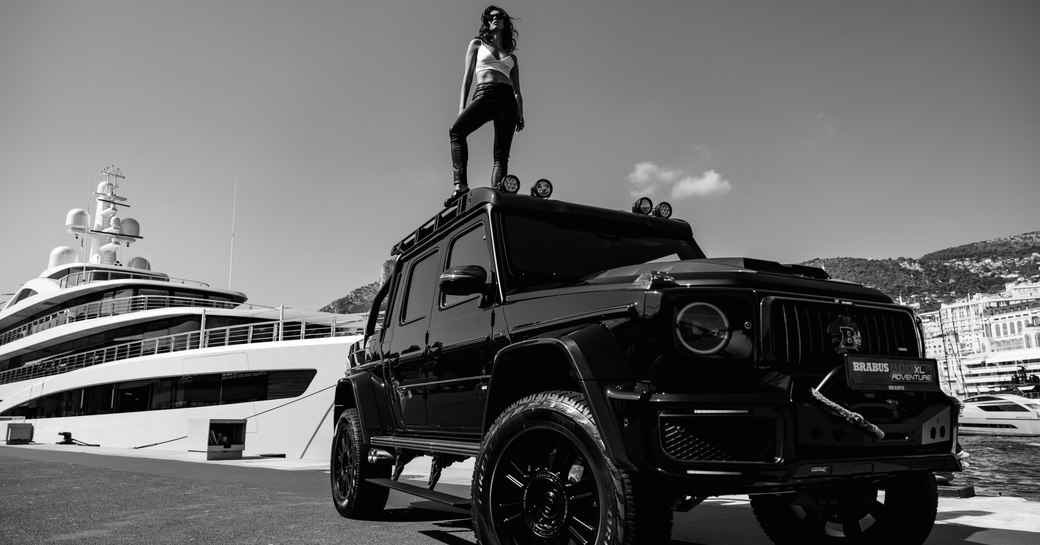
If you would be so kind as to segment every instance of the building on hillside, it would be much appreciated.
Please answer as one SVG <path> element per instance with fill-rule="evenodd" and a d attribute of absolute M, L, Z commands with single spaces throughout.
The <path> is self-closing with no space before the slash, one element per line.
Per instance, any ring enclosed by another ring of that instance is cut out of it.
<path fill-rule="evenodd" d="M 941 306 L 940 310 L 921 314 L 926 352 L 926 356 L 939 362 L 941 384 L 948 392 L 961 397 L 1009 388 L 1024 375 L 1028 384 L 1029 377 L 1040 376 L 1040 283 L 1010 283 L 1005 286 L 1005 292 L 993 295 L 978 295 Z"/>

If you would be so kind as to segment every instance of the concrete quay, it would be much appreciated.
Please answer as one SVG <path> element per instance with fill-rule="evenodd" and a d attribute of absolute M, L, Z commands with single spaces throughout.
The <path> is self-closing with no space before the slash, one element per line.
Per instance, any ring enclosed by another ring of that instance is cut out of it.
<path fill-rule="evenodd" d="M 0 544 L 52 543 L 157 544 L 208 543 L 307 543 L 322 544 L 345 543 L 457 545 L 475 543 L 468 513 L 392 491 L 385 515 L 377 520 L 348 520 L 337 515 L 330 501 L 327 462 L 270 458 L 249 458 L 230 461 L 204 461 L 185 453 L 39 444 L 20 446 L 0 446 Z M 1040 503 L 1013 497 L 976 496 L 968 498 L 940 497 L 937 521 L 928 544 L 1030 545 L 1040 542 Z M 676 513 L 671 545 L 765 545 L 770 543 L 755 521 L 746 496 L 712 497 L 688 513 Z M 438 490 L 466 496 L 473 466 L 461 464 L 444 469 Z M 423 481 L 429 469 L 429 459 L 417 459 L 406 467 L 403 477 Z"/>

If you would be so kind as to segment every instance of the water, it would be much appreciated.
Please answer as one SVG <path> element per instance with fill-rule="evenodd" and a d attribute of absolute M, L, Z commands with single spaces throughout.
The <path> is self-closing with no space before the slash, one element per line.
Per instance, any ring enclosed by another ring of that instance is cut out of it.
<path fill-rule="evenodd" d="M 971 454 L 967 460 L 971 466 L 963 472 L 955 474 L 952 485 L 972 484 L 978 496 L 1014 496 L 1040 502 L 1040 437 L 1009 437 L 961 436 L 959 440 L 963 449 Z"/>

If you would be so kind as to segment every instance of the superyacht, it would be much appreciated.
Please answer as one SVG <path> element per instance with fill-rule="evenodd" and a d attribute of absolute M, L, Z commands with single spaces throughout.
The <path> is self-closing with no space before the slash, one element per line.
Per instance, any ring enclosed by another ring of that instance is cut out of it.
<path fill-rule="evenodd" d="M 327 459 L 333 434 L 330 419 L 335 383 L 345 372 L 350 344 L 358 339 L 365 317 L 249 305 L 245 294 L 155 272 L 144 257 L 132 257 L 121 263 L 120 251 L 142 239 L 138 221 L 120 216 L 130 206 L 118 190 L 125 177 L 115 167 L 108 167 L 97 187 L 93 219 L 85 209 L 70 210 L 65 229 L 78 240 L 77 248 L 62 246 L 52 250 L 47 268 L 36 278 L 30 280 L 0 305 L 0 440 L 4 440 L 4 427 L 15 423 L 29 430 L 37 443 L 73 442 L 106 447 L 184 451 L 212 449 L 215 443 L 229 446 L 231 434 L 245 455 L 270 455 L 301 459 Z M 235 422 L 234 433 L 218 438 L 207 422 Z"/>

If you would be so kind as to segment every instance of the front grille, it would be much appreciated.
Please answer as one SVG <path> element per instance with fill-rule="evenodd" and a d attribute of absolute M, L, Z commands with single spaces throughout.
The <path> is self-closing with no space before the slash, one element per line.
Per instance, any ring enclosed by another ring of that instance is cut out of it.
<path fill-rule="evenodd" d="M 763 355 L 768 362 L 832 366 L 842 363 L 845 352 L 896 357 L 920 357 L 915 323 L 910 311 L 896 306 L 852 305 L 836 302 L 803 300 L 780 297 L 767 297 L 762 303 L 763 334 L 762 345 Z M 859 335 L 860 347 L 849 347 L 851 340 L 843 346 L 843 338 L 839 329 L 856 329 Z"/>
<path fill-rule="evenodd" d="M 776 418 L 745 417 L 741 418 L 718 417 L 663 416 L 661 420 L 661 439 L 664 450 L 671 457 L 684 462 L 773 462 L 778 456 L 778 427 Z"/>

